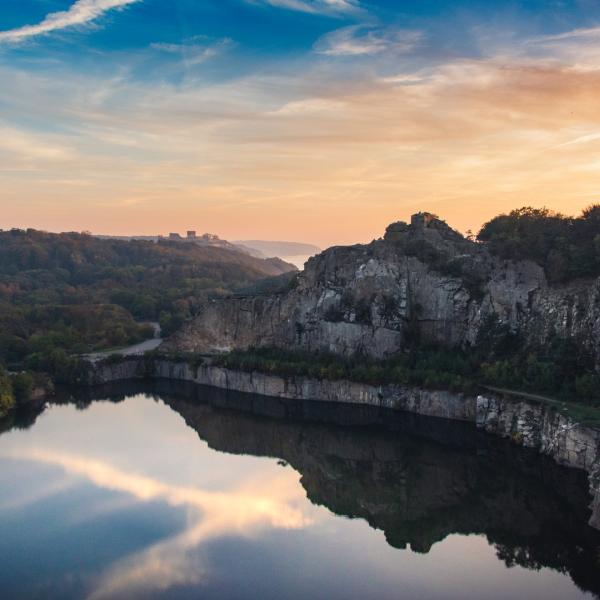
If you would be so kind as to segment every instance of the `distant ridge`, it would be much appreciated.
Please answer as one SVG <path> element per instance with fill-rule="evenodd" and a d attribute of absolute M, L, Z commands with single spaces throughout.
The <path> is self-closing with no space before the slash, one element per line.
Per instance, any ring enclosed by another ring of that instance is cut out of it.
<path fill-rule="evenodd" d="M 207 247 L 215 247 L 228 249 L 232 251 L 240 252 L 258 258 L 267 258 L 259 252 L 253 250 L 220 238 L 216 235 L 207 233 L 197 236 L 195 231 L 189 231 L 185 237 L 177 233 L 172 233 L 167 236 L 156 235 L 152 236 L 124 236 L 94 235 L 95 238 L 106 240 L 133 241 L 148 241 L 157 243 L 163 241 L 186 243 L 192 243 L 198 246 Z"/>
<path fill-rule="evenodd" d="M 126 236 L 94 235 L 97 239 L 127 241 L 149 241 L 153 242 L 166 241 L 193 243 L 200 246 L 218 247 L 240 252 L 256 258 L 278 258 L 285 259 L 289 257 L 310 256 L 321 253 L 321 248 L 311 244 L 296 242 L 258 240 L 238 241 L 230 242 L 212 234 L 206 234 L 199 236 L 195 236 L 195 232 L 189 232 L 194 234 L 193 238 L 184 237 L 173 234 L 166 236 L 155 235 L 145 236 Z"/>
<path fill-rule="evenodd" d="M 259 252 L 268 257 L 287 257 L 301 255 L 313 255 L 321 253 L 321 248 L 311 244 L 297 242 L 277 241 L 253 240 L 242 240 L 233 242 L 234 244 L 241 245 Z"/>

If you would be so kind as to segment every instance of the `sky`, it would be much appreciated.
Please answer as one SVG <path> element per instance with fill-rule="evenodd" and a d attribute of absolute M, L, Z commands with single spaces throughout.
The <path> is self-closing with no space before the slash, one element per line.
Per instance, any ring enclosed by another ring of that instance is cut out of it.
<path fill-rule="evenodd" d="M 394 0 L 0 0 L 0 228 L 31 227 L 53 231 L 84 230 L 106 234 L 152 234 L 193 229 L 231 239 L 286 239 L 328 245 L 369 241 L 382 235 L 387 225 L 421 210 L 435 212 L 460 231 L 475 230 L 495 215 L 522 206 L 546 206 L 572 215 L 600 199 L 600 0 Z"/>

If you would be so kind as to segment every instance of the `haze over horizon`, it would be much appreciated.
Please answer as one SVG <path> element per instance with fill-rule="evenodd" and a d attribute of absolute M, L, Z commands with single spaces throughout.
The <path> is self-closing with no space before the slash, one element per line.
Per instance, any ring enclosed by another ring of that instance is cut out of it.
<path fill-rule="evenodd" d="M 321 247 L 367 241 L 382 235 L 387 225 L 422 209 L 434 212 L 459 231 L 474 230 L 497 213 L 528 205 L 574 214 L 600 198 L 600 3 L 590 0 L 489 2 L 482 0 L 414 0 L 406 2 L 347 0 L 116 0 L 4 0 L 0 25 L 0 152 L 3 213 L 0 228 L 29 227 L 53 231 L 86 230 L 108 235 L 139 235 L 194 229 L 218 234 L 225 239 L 280 239 L 313 243 Z"/>

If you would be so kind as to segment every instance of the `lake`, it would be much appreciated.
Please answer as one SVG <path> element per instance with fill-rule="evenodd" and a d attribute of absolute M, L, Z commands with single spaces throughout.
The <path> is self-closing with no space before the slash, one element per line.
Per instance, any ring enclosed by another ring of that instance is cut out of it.
<path fill-rule="evenodd" d="M 36 414 L 19 415 L 13 422 L 5 422 L 0 440 L 0 597 L 10 599 L 215 598 L 224 599 L 341 598 L 470 599 L 534 598 L 564 600 L 596 597 L 600 590 L 600 533 L 587 526 L 589 497 L 585 473 L 560 467 L 547 459 L 476 432 L 470 426 L 364 408 L 287 402 L 199 387 L 160 383 L 152 385 L 133 384 L 70 394 Z"/>

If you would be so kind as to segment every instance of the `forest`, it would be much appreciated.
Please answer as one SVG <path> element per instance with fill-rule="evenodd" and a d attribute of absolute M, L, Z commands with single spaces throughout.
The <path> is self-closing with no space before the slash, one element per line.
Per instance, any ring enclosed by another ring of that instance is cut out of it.
<path fill-rule="evenodd" d="M 267 277 L 275 277 L 294 271 L 294 267 L 278 259 L 261 259 L 225 248 L 201 246 L 191 243 L 113 240 L 96 238 L 88 234 L 74 233 L 53 234 L 31 229 L 0 231 L 0 363 L 12 369 L 46 370 L 62 379 L 75 379 L 70 356 L 132 344 L 153 336 L 153 331 L 147 322 L 159 322 L 166 336 L 186 319 L 194 315 L 201 303 L 212 297 L 220 297 L 253 285 Z"/>

